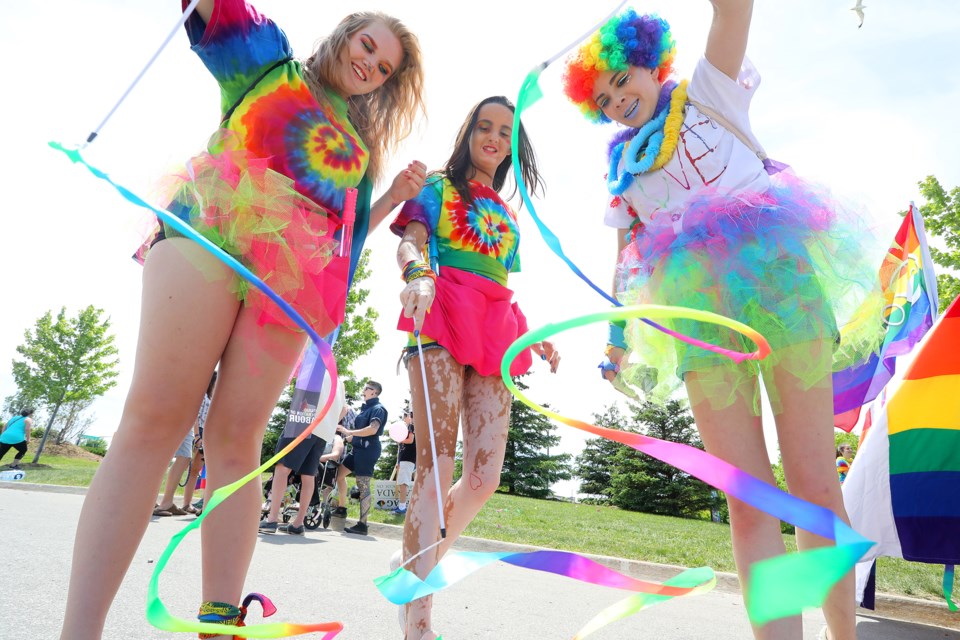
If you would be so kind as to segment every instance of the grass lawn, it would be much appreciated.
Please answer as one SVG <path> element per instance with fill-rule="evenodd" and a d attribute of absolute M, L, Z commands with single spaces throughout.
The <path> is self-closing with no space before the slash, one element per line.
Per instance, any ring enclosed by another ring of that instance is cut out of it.
<path fill-rule="evenodd" d="M 710 522 L 623 511 L 616 508 L 516 497 L 498 493 L 488 502 L 465 532 L 466 536 L 688 567 L 709 566 L 718 571 L 735 572 L 731 550 L 729 526 Z M 879 558 L 876 584 L 881 592 L 935 600 L 942 600 L 942 566 L 909 562 L 900 559 Z M 50 468 L 27 469 L 26 482 L 87 487 L 100 462 L 78 458 L 43 454 L 40 462 Z M 403 520 L 398 516 L 374 508 L 369 521 L 401 525 Z M 359 513 L 359 504 L 351 499 L 347 518 L 356 519 Z M 796 551 L 795 535 L 784 535 L 788 551 Z M 32 460 L 34 443 L 24 461 Z"/>

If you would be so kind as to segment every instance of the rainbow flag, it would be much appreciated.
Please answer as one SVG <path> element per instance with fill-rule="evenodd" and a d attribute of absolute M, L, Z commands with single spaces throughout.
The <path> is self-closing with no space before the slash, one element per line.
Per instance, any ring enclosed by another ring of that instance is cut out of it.
<path fill-rule="evenodd" d="M 920 562 L 952 564 L 960 561 L 960 298 L 950 306 L 934 333 L 905 374 L 903 382 L 888 404 L 888 426 L 891 500 L 903 558 Z"/>
<path fill-rule="evenodd" d="M 851 467 L 850 473 L 842 487 L 845 505 L 853 528 L 878 543 L 858 564 L 858 592 L 862 593 L 871 561 L 879 555 L 898 557 L 913 561 L 946 565 L 943 595 L 954 610 L 950 597 L 953 579 L 953 565 L 960 563 L 960 401 L 960 301 L 958 297 L 924 340 L 899 385 L 892 389 L 887 405 L 880 410 Z"/>
<path fill-rule="evenodd" d="M 885 331 L 879 351 L 864 362 L 860 362 L 833 374 L 835 426 L 848 432 L 857 424 L 862 406 L 874 400 L 895 374 L 895 357 L 909 353 L 935 322 L 938 306 L 936 277 L 933 271 L 933 264 L 927 244 L 922 217 L 912 203 L 879 270 L 879 276 L 884 304 L 883 308 Z M 871 298 L 850 324 L 842 328 L 841 335 L 852 332 L 871 320 L 876 301 Z"/>

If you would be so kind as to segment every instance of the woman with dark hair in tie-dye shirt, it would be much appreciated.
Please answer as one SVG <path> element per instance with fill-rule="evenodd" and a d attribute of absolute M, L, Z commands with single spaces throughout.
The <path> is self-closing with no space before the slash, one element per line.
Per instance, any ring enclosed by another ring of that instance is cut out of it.
<path fill-rule="evenodd" d="M 174 214 L 251 269 L 324 336 L 342 320 L 347 285 L 367 235 L 399 203 L 420 192 L 426 168 L 415 161 L 395 177 L 381 198 L 371 204 L 372 185 L 383 177 L 387 156 L 410 131 L 423 109 L 421 56 L 417 38 L 398 20 L 375 12 L 348 15 L 306 61 L 295 60 L 284 32 L 243 0 L 201 0 L 185 25 L 192 47 L 220 85 L 222 122 L 205 149 L 169 180 L 165 203 Z M 112 448 L 90 485 L 78 527 L 62 638 L 100 638 L 108 611 L 145 530 L 163 473 L 187 423 L 195 417 L 212 370 L 219 365 L 219 388 L 210 408 L 204 435 L 209 491 L 231 483 L 258 465 L 264 428 L 307 338 L 268 298 L 242 281 L 215 258 L 171 229 L 161 228 L 137 255 L 144 260 L 141 324 L 133 379 Z M 203 621 L 242 624 L 239 600 L 256 539 L 261 488 L 249 483 L 205 518 L 202 537 L 203 565 Z M 347 188 L 359 191 L 354 224 L 342 214 Z M 180 99 L 177 111 L 190 108 Z"/>

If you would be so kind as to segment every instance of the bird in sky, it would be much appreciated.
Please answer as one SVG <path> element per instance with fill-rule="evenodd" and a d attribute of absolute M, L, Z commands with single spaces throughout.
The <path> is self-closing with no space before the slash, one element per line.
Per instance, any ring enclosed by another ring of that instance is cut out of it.
<path fill-rule="evenodd" d="M 850 9 L 856 13 L 859 19 L 859 23 L 858 28 L 862 27 L 864 19 L 864 11 L 865 5 L 863 4 L 863 0 L 857 0 L 855 6 Z"/>

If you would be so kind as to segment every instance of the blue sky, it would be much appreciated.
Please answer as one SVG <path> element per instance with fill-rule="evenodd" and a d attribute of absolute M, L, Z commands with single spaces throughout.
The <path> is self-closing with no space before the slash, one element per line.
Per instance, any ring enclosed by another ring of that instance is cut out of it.
<path fill-rule="evenodd" d="M 43 312 L 65 305 L 72 314 L 89 303 L 107 310 L 117 336 L 122 369 L 117 388 L 95 403 L 93 434 L 108 435 L 115 429 L 132 369 L 139 311 L 140 269 L 129 257 L 145 224 L 143 216 L 46 146 L 46 141 L 80 142 L 99 122 L 177 20 L 179 3 L 72 2 L 13 4 L 0 27 L 0 46 L 8 83 L 2 174 L 6 194 L 0 260 L 6 304 L 0 337 L 0 395 L 14 393 L 9 364 L 24 333 Z M 933 173 L 948 187 L 960 184 L 960 127 L 953 112 L 960 101 L 960 77 L 953 68 L 960 55 L 960 6 L 942 1 L 872 2 L 867 6 L 864 27 L 858 30 L 851 0 L 758 1 L 748 51 L 763 77 L 751 110 L 754 131 L 771 156 L 792 165 L 800 175 L 829 184 L 841 198 L 867 211 L 883 244 L 888 244 L 897 223 L 896 213 L 919 196 L 915 183 Z M 377 8 L 400 17 L 420 36 L 426 66 L 429 119 L 391 161 L 395 171 L 416 157 L 433 169 L 445 160 L 458 127 L 470 105 L 489 94 L 515 96 L 527 71 L 576 37 L 615 4 L 532 1 L 459 4 L 438 1 L 346 0 L 331 13 L 329 3 L 294 0 L 263 0 L 256 6 L 286 29 L 296 52 L 301 56 L 349 10 Z M 148 194 L 151 181 L 201 147 L 218 120 L 216 87 L 179 35 L 85 155 L 122 183 Z M 586 123 L 560 96 L 558 63 L 540 78 L 546 96 L 524 116 L 549 187 L 537 210 L 560 237 L 569 255 L 603 287 L 612 277 L 614 234 L 602 226 L 604 140 L 612 130 Z M 533 327 L 606 306 L 547 250 L 528 217 L 521 212 L 523 271 L 510 281 Z M 589 417 L 620 397 L 596 375 L 606 330 L 598 326 L 557 338 L 564 360 L 556 377 L 536 368 L 529 396 L 571 416 Z M 367 242 L 374 252 L 371 302 L 380 312 L 380 343 L 355 369 L 382 382 L 387 408 L 398 411 L 407 393 L 406 377 L 394 370 L 402 338 L 394 331 L 400 287 L 394 260 L 397 239 L 382 227 Z M 702 51 L 711 14 L 706 0 L 635 3 L 637 10 L 659 10 L 672 23 L 679 48 L 677 70 L 690 72 Z M 580 436 L 563 430 L 563 449 L 575 452 L 582 444 Z"/>

